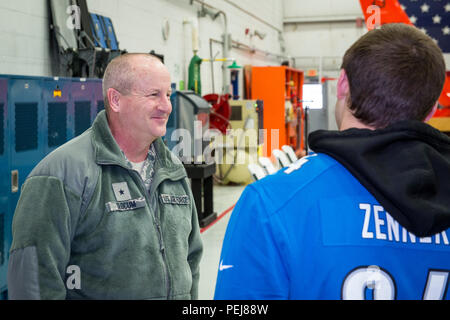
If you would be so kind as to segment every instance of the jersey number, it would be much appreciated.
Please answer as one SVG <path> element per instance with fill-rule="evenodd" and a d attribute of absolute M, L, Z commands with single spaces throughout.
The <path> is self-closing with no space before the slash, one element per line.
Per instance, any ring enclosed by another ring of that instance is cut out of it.
<path fill-rule="evenodd" d="M 356 268 L 347 275 L 342 286 L 342 300 L 362 300 L 366 299 L 366 295 L 367 289 L 370 289 L 374 300 L 394 300 L 396 296 L 396 288 L 394 280 L 388 272 L 377 266 L 366 266 Z M 429 270 L 425 287 L 422 298 L 424 300 L 442 300 L 444 297 L 447 289 L 450 271 L 446 270 Z"/>

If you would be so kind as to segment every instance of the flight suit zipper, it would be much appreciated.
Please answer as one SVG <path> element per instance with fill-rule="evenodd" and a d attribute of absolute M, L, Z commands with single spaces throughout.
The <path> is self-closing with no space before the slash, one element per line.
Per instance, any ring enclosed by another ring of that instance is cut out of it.
<path fill-rule="evenodd" d="M 156 228 L 158 234 L 159 248 L 160 254 L 161 252 L 164 267 L 165 281 L 167 290 L 167 294 L 166 299 L 170 299 L 171 292 L 171 288 L 170 273 L 164 243 L 161 225 L 160 222 L 158 215 L 157 217 L 156 208 L 154 211 L 151 205 L 151 201 L 148 195 L 149 193 L 146 188 L 138 172 L 132 170 L 134 175 L 138 177 L 141 192 L 143 192 L 150 211 L 153 216 L 154 220 L 154 225 Z"/>
<path fill-rule="evenodd" d="M 167 260 L 167 256 L 166 249 L 164 245 L 164 241 L 163 236 L 160 220 L 156 211 L 153 213 L 158 232 L 160 244 L 160 250 L 164 263 L 166 275 L 167 299 L 169 299 L 172 293 L 169 265 Z M 164 179 L 159 177 L 163 175 L 157 176 L 155 171 L 155 176 L 150 188 L 149 194 L 155 194 L 156 190 L 159 185 Z M 174 181 L 184 178 L 186 174 L 181 174 L 183 175 L 169 177 L 167 175 L 167 179 Z M 142 188 L 146 190 L 144 185 L 142 179 L 140 179 Z M 155 202 L 158 202 L 159 198 L 156 198 Z M 150 210 L 152 208 L 149 206 Z M 146 195 L 147 197 L 147 192 Z M 150 201 L 149 202 L 150 205 Z"/>
<path fill-rule="evenodd" d="M 161 252 L 164 263 L 165 268 L 164 270 L 165 274 L 165 278 L 167 290 L 167 299 L 169 299 L 171 294 L 171 290 L 170 277 L 167 259 L 165 248 L 162 237 L 162 232 L 161 227 L 159 223 L 157 223 L 157 227 L 159 236 L 160 246 L 160 252 Z"/>

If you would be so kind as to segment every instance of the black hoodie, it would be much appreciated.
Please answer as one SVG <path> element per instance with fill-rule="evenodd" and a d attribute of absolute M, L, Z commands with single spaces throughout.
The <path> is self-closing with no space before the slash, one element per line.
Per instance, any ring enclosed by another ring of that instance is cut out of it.
<path fill-rule="evenodd" d="M 420 237 L 430 236 L 450 228 L 450 138 L 427 124 L 417 121 L 403 121 L 382 129 L 374 130 L 353 128 L 343 131 L 329 131 L 321 130 L 313 132 L 309 136 L 310 147 L 313 151 L 331 156 L 349 170 L 370 193 L 374 196 L 390 215 L 409 231 Z"/>

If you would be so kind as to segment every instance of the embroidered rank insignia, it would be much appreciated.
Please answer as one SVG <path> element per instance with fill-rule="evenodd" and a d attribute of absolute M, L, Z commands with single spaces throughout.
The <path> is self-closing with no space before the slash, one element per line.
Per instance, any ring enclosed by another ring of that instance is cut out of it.
<path fill-rule="evenodd" d="M 165 204 L 185 205 L 188 205 L 189 203 L 189 196 L 187 195 L 176 195 L 162 194 L 160 195 L 161 201 Z"/>
<path fill-rule="evenodd" d="M 113 183 L 112 186 L 116 200 L 119 201 L 124 201 L 129 200 L 131 199 L 131 195 L 128 187 L 127 182 L 121 182 L 119 183 Z"/>

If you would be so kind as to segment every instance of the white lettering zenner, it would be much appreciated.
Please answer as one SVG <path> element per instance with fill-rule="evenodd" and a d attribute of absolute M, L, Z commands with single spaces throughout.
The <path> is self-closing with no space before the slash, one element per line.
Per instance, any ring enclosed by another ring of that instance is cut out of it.
<path fill-rule="evenodd" d="M 373 205 L 365 203 L 360 203 L 359 208 L 365 212 L 361 235 L 363 239 L 376 239 L 394 242 L 411 243 L 418 243 L 439 244 L 450 245 L 449 240 L 445 230 L 431 237 L 416 238 L 416 236 L 404 228 L 400 226 L 398 222 L 392 218 L 389 213 L 385 211 L 383 207 L 379 205 Z M 385 219 L 380 214 L 381 212 L 385 212 Z M 442 242 L 440 241 L 442 236 Z"/>

